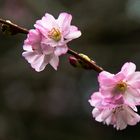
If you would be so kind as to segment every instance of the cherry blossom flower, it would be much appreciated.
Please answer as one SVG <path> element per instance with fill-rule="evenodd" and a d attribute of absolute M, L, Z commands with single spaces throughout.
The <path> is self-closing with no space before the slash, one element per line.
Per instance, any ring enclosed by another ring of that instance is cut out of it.
<path fill-rule="evenodd" d="M 77 27 L 73 25 L 71 25 L 72 16 L 70 14 L 66 13 L 60 13 L 57 19 L 56 19 L 51 15 L 47 13 L 43 16 L 41 20 L 37 20 L 35 25 L 34 25 L 36 29 L 38 29 L 43 35 L 42 42 L 47 45 L 54 46 L 52 47 L 58 46 L 62 46 L 66 48 L 67 50 L 66 43 L 72 40 L 81 36 L 81 31 L 79 31 Z"/>
<path fill-rule="evenodd" d="M 93 93 L 89 102 L 94 108 L 92 112 L 92 114 L 96 121 L 101 122 L 108 125 L 112 125 L 118 130 L 126 129 L 127 125 L 136 125 L 140 120 L 140 116 L 136 113 L 137 111 L 136 105 L 140 105 L 140 72 L 136 71 L 136 67 L 134 63 L 130 62 L 127 62 L 122 66 L 121 71 L 116 74 L 112 74 L 106 71 L 102 71 L 99 75 L 98 79 L 100 87 L 98 92 Z"/>
<path fill-rule="evenodd" d="M 40 20 L 38 20 L 34 26 L 35 26 L 35 29 L 30 30 L 28 34 L 27 38 L 24 42 L 23 48 L 25 51 L 22 55 L 24 56 L 27 61 L 31 64 L 32 68 L 39 72 L 43 70 L 47 66 L 45 65 L 50 64 L 56 71 L 59 63 L 59 56 L 63 55 L 61 54 L 66 54 L 68 50 L 67 42 L 71 41 L 73 39 L 78 38 L 81 34 L 81 33 L 76 26 L 71 25 L 72 16 L 70 14 L 64 13 L 60 13 L 60 14 L 57 20 L 51 15 L 47 13 L 46 13 L 44 17 Z"/>
<path fill-rule="evenodd" d="M 100 87 L 100 91 L 105 97 L 110 98 L 113 100 L 119 100 L 117 99 L 123 97 L 124 102 L 129 105 L 132 106 L 139 105 L 140 103 L 140 72 L 136 71 L 136 67 L 134 63 L 130 62 L 128 62 L 124 64 L 120 72 L 116 74 L 112 74 L 106 71 L 102 71 L 99 75 L 98 79 Z"/>
<path fill-rule="evenodd" d="M 110 100 L 106 98 L 99 92 L 95 92 L 91 97 L 91 99 L 89 101 L 90 103 L 94 108 L 92 112 L 92 114 L 96 121 L 101 122 L 108 125 L 112 125 L 118 130 L 122 130 L 126 128 L 128 124 L 129 125 L 136 125 L 140 120 L 140 116 L 136 113 L 137 109 L 135 106 L 128 106 L 128 105 L 123 103 L 123 99 L 121 98 L 115 103 Z"/>
<path fill-rule="evenodd" d="M 58 48 L 55 48 L 48 45 L 42 44 L 41 41 L 42 37 L 40 32 L 37 30 L 31 29 L 33 30 L 30 30 L 27 38 L 24 42 L 24 44 L 23 48 L 25 51 L 22 55 L 24 56 L 27 61 L 31 64 L 32 68 L 33 68 L 37 71 L 39 72 L 40 71 L 44 70 L 45 66 L 49 63 L 56 71 L 57 69 L 57 68 L 59 61 L 59 55 L 62 53 L 60 53 Z"/>

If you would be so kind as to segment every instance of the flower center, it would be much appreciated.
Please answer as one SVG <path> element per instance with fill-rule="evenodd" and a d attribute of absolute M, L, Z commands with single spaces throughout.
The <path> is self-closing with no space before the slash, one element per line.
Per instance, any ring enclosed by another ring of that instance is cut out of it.
<path fill-rule="evenodd" d="M 59 29 L 55 28 L 52 28 L 51 31 L 48 32 L 48 37 L 51 38 L 56 41 L 60 41 L 61 37 L 61 31 L 60 33 Z"/>
<path fill-rule="evenodd" d="M 126 83 L 121 81 L 121 82 L 118 83 L 115 88 L 115 91 L 120 92 L 125 92 L 127 88 L 127 84 Z"/>

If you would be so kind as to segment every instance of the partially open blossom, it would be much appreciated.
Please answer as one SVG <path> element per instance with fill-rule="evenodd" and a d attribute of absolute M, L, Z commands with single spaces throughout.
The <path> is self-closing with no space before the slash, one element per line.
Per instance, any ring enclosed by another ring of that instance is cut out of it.
<path fill-rule="evenodd" d="M 42 41 L 44 44 L 49 45 L 54 47 L 57 46 L 65 46 L 67 42 L 71 41 L 72 40 L 81 36 L 81 33 L 76 26 L 71 25 L 72 16 L 70 14 L 66 13 L 60 13 L 57 19 L 56 19 L 51 15 L 47 13 L 43 16 L 41 20 L 37 20 L 36 25 L 35 23 L 35 28 L 37 29 L 43 34 Z"/>
<path fill-rule="evenodd" d="M 112 100 L 115 100 L 119 98 L 123 97 L 125 103 L 132 106 L 133 105 L 139 105 L 140 103 L 140 72 L 136 71 L 136 67 L 134 63 L 129 62 L 124 64 L 120 72 L 116 74 L 112 74 L 108 72 L 104 71 L 100 73 L 98 78 L 100 87 L 100 91 L 105 97 L 112 98 Z"/>
<path fill-rule="evenodd" d="M 136 125 L 140 120 L 140 116 L 136 113 L 137 109 L 135 106 L 128 106 L 128 105 L 123 103 L 123 99 L 122 98 L 118 99 L 115 103 L 113 100 L 105 98 L 100 92 L 95 92 L 91 97 L 91 99 L 89 101 L 90 103 L 94 108 L 92 112 L 92 114 L 96 121 L 101 122 L 108 125 L 113 125 L 117 130 L 121 130 L 126 128 L 128 124 L 129 125 Z"/>
<path fill-rule="evenodd" d="M 59 62 L 59 56 L 60 54 L 58 48 L 55 48 L 48 45 L 42 44 L 41 41 L 42 37 L 40 32 L 37 30 L 31 29 L 33 30 L 30 30 L 27 38 L 24 43 L 23 49 L 25 50 L 22 55 L 24 56 L 27 61 L 31 64 L 32 68 L 34 68 L 37 72 L 38 70 L 38 72 L 43 70 L 48 63 L 56 70 Z"/>

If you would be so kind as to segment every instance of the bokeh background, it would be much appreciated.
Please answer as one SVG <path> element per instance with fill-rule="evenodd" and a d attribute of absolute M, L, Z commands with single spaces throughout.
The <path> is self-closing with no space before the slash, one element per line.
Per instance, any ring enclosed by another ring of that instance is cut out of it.
<path fill-rule="evenodd" d="M 98 74 L 94 71 L 89 71 L 73 68 L 68 62 L 68 55 L 61 57 L 60 64 L 57 72 L 55 71 L 49 66 L 42 72 L 38 73 L 34 71 L 21 55 L 23 51 L 22 46 L 26 35 L 7 36 L 0 33 L 0 140 L 92 140 L 137 140 L 140 136 L 140 124 L 133 127 L 129 126 L 124 131 L 117 131 L 110 126 L 107 126 L 97 122 L 93 119 L 91 114 L 92 108 L 89 104 L 88 100 L 93 92 L 98 90 L 98 85 L 97 78 Z M 59 13 L 65 11 L 73 15 L 73 24 L 78 26 L 83 33 L 80 38 L 69 43 L 69 47 L 79 52 L 85 53 L 91 57 L 101 66 L 108 71 L 114 73 L 118 72 L 123 64 L 127 61 L 131 61 L 135 63 L 140 71 L 140 0 L 0 0 L 0 18 L 8 19 L 26 28 L 31 29 L 36 20 L 41 18 L 46 12 L 50 13 L 57 17 Z"/>

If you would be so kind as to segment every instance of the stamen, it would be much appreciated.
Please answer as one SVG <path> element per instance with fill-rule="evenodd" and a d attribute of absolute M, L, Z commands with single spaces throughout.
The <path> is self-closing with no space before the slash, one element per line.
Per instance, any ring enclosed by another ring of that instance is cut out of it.
<path fill-rule="evenodd" d="M 52 28 L 51 31 L 48 32 L 48 37 L 51 38 L 56 41 L 60 41 L 61 39 L 61 32 L 58 30 L 60 29 Z"/>
<path fill-rule="evenodd" d="M 121 81 L 116 85 L 115 90 L 117 92 L 125 92 L 127 88 L 127 84 L 125 82 Z"/>
<path fill-rule="evenodd" d="M 119 106 L 115 108 L 114 107 L 112 113 L 115 114 L 115 113 L 120 111 L 123 110 L 123 106 L 121 105 Z"/>

